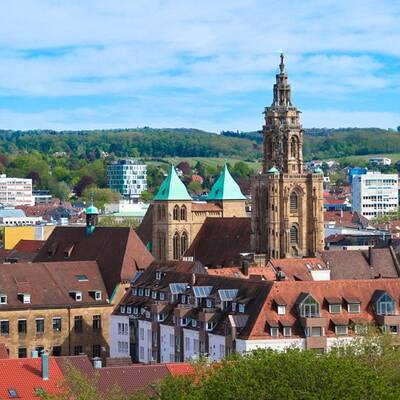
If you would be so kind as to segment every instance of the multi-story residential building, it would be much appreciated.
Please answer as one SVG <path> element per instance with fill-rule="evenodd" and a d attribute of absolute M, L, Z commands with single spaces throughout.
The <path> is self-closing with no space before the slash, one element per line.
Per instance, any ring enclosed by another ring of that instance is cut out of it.
<path fill-rule="evenodd" d="M 398 191 L 398 174 L 382 174 L 378 172 L 369 172 L 365 174 L 353 176 L 352 187 L 352 209 L 369 219 L 387 214 L 392 211 L 397 209 L 399 196 Z"/>
<path fill-rule="evenodd" d="M 399 299 L 400 295 L 400 280 L 396 279 L 297 281 L 264 281 L 248 279 L 237 279 L 199 274 L 166 272 L 150 266 L 134 284 L 110 318 L 110 335 L 111 357 L 119 357 L 131 354 L 136 361 L 147 363 L 182 361 L 206 355 L 212 360 L 218 360 L 234 352 L 244 352 L 260 348 L 269 348 L 279 350 L 291 347 L 324 351 L 336 344 L 350 340 L 366 330 L 371 323 L 386 332 L 398 335 L 400 327 Z"/>
<path fill-rule="evenodd" d="M 96 261 L 106 286 L 107 294 L 111 303 L 117 304 L 137 272 L 142 271 L 153 261 L 153 257 L 132 228 L 126 227 L 96 227 L 98 209 L 92 205 L 86 209 L 86 227 L 56 227 L 39 251 L 33 261 L 34 263 L 39 262 Z"/>
<path fill-rule="evenodd" d="M 34 205 L 34 198 L 32 194 L 32 179 L 18 178 L 14 178 L 8 177 L 4 174 L 0 174 L 0 204 L 11 206 L 27 205 L 31 206 Z"/>
<path fill-rule="evenodd" d="M 109 188 L 120 193 L 124 198 L 138 199 L 143 191 L 147 190 L 147 169 L 146 164 L 136 159 L 121 159 L 109 165 L 108 168 Z"/>
<path fill-rule="evenodd" d="M 94 261 L 77 262 L 17 263 L 12 265 L 0 264 L 0 340 L 8 350 L 10 357 L 19 358 L 29 357 L 36 352 L 44 350 L 55 356 L 74 355 L 83 353 L 93 357 L 106 357 L 109 352 L 108 348 L 109 316 L 112 311 L 112 307 L 98 264 Z"/>

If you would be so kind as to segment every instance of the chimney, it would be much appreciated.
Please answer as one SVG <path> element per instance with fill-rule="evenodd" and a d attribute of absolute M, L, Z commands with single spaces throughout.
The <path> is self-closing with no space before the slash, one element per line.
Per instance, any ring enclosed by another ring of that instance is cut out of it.
<path fill-rule="evenodd" d="M 373 267 L 373 251 L 372 246 L 369 246 L 368 249 L 368 262 L 370 267 Z"/>
<path fill-rule="evenodd" d="M 246 276 L 250 275 L 249 274 L 249 262 L 245 260 L 246 261 L 242 261 L 242 273 Z"/>
<path fill-rule="evenodd" d="M 44 351 L 43 350 L 41 357 L 41 375 L 43 380 L 46 381 L 49 379 L 49 358 L 48 354 Z"/>
<path fill-rule="evenodd" d="M 97 369 L 103 368 L 102 367 L 102 359 L 100 357 L 96 357 L 92 359 L 94 368 Z"/>

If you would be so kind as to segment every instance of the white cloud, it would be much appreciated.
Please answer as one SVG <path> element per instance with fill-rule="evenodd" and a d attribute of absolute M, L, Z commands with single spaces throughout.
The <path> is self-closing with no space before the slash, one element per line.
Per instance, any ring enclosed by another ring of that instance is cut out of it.
<path fill-rule="evenodd" d="M 246 123 L 252 125 L 252 116 L 241 110 L 235 118 L 233 97 L 249 97 L 263 90 L 269 100 L 280 48 L 284 48 L 295 96 L 315 96 L 315 101 L 331 99 L 333 108 L 335 99 L 357 92 L 399 90 L 400 46 L 394 45 L 400 42 L 400 3 L 389 0 L 340 0 L 284 1 L 196 0 L 87 0 L 73 1 L 51 0 L 4 1 L 0 5 L 0 95 L 39 97 L 91 96 L 102 97 L 135 96 L 141 99 L 135 104 L 136 116 L 127 115 L 115 120 L 117 113 L 110 113 L 110 123 L 129 122 L 150 115 L 149 109 L 160 100 L 173 114 L 162 115 L 166 121 L 215 126 Z M 93 106 L 93 115 L 86 121 L 81 114 L 60 109 L 54 117 L 53 110 L 44 110 L 38 120 L 27 110 L 26 119 L 49 126 L 58 118 L 66 123 L 74 117 L 77 124 L 97 123 L 98 106 Z M 167 105 L 174 90 L 183 92 L 179 106 Z M 195 114 L 201 109 L 205 110 L 201 117 L 210 121 L 206 123 L 197 120 Z M 187 107 L 194 115 L 189 120 L 185 114 Z M 254 109 L 255 104 L 247 101 L 246 106 Z M 147 121 L 137 121 L 138 125 L 145 125 Z M 388 65 L 387 59 L 393 60 L 393 66 Z M 208 103 L 215 108 L 203 107 Z M 188 91 L 196 94 L 187 96 Z"/>

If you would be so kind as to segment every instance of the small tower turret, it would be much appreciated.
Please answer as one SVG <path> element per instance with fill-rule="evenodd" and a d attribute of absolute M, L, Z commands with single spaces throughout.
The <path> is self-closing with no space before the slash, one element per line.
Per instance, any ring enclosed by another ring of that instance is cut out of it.
<path fill-rule="evenodd" d="M 94 206 L 93 195 L 91 193 L 90 206 L 86 208 L 86 235 L 88 236 L 92 234 L 98 222 L 98 217 L 99 213 L 98 208 Z"/>

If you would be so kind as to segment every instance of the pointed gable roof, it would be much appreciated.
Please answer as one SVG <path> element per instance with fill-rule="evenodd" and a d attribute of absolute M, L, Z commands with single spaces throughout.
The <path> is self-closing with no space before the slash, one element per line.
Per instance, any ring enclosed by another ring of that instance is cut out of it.
<path fill-rule="evenodd" d="M 192 200 L 184 184 L 180 179 L 176 173 L 175 169 L 173 165 L 171 165 L 168 172 L 167 176 L 161 185 L 160 188 L 155 197 L 154 200 L 158 201 L 175 200 Z"/>
<path fill-rule="evenodd" d="M 245 198 L 240 189 L 238 185 L 231 175 L 228 169 L 226 163 L 222 172 L 213 186 L 208 196 L 207 200 L 244 200 Z"/>

